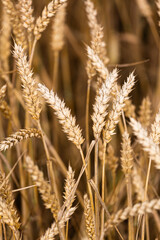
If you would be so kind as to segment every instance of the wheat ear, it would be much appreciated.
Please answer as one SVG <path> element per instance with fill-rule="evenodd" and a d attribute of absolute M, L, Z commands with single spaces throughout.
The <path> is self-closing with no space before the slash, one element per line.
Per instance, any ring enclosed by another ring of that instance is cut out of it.
<path fill-rule="evenodd" d="M 11 23 L 12 23 L 13 32 L 15 36 L 16 40 L 16 43 L 22 45 L 25 50 L 27 46 L 27 43 L 24 29 L 21 21 L 19 12 L 16 8 L 11 0 L 2 0 L 2 3 L 4 6 L 8 15 L 9 15 Z"/>
<path fill-rule="evenodd" d="M 0 102 L 3 100 L 6 94 L 6 88 L 7 86 L 5 84 L 4 86 L 0 88 Z"/>
<path fill-rule="evenodd" d="M 91 61 L 93 66 L 98 73 L 99 73 L 100 77 L 105 80 L 109 73 L 107 68 L 105 66 L 103 62 L 95 52 L 93 49 L 88 46 L 87 47 L 87 51 L 88 57 Z"/>
<path fill-rule="evenodd" d="M 103 134 L 104 139 L 107 143 L 111 141 L 111 136 L 115 133 L 115 129 L 116 125 L 119 121 L 119 119 L 121 112 L 123 109 L 125 105 L 125 101 L 130 97 L 128 96 L 131 91 L 133 87 L 135 82 L 135 78 L 132 72 L 127 79 L 127 81 L 123 84 L 122 89 L 118 92 L 117 90 L 117 95 L 113 102 L 112 110 L 111 111 L 108 116 L 108 119 L 105 126 L 104 135 Z"/>
<path fill-rule="evenodd" d="M 8 149 L 9 148 L 10 148 L 15 145 L 19 142 L 20 142 L 25 139 L 32 138 L 30 137 L 35 137 L 40 138 L 41 136 L 41 135 L 40 131 L 34 128 L 29 128 L 27 129 L 21 129 L 15 133 L 11 135 L 4 140 L 0 142 L 0 151 L 4 151 Z"/>
<path fill-rule="evenodd" d="M 104 35 L 102 26 L 98 23 L 97 18 L 97 11 L 94 6 L 93 2 L 89 0 L 86 0 L 84 1 L 85 5 L 85 9 L 87 14 L 88 22 L 90 28 L 91 36 L 91 47 L 94 51 L 104 63 L 105 65 L 107 64 L 109 60 L 107 57 L 106 44 L 104 41 Z"/>
<path fill-rule="evenodd" d="M 31 33 L 33 31 L 34 27 L 34 20 L 35 20 L 33 16 L 32 0 L 21 0 L 20 2 L 19 0 L 20 7 L 21 17 L 24 28 L 26 29 L 28 33 Z"/>
<path fill-rule="evenodd" d="M 154 123 L 151 125 L 151 133 L 150 135 L 155 143 L 158 144 L 160 143 L 160 108 L 158 112 L 156 115 Z"/>
<path fill-rule="evenodd" d="M 84 208 L 85 220 L 85 224 L 86 230 L 88 237 L 90 240 L 94 240 L 96 239 L 95 230 L 95 225 L 94 216 L 93 216 L 91 207 L 90 200 L 89 201 L 88 197 L 86 193 L 84 196 Z"/>
<path fill-rule="evenodd" d="M 32 179 L 34 183 L 37 186 L 43 200 L 46 208 L 51 209 L 51 213 L 52 212 L 55 219 L 57 220 L 57 215 L 59 208 L 58 202 L 55 195 L 51 190 L 51 187 L 49 183 L 44 179 L 43 172 L 39 170 L 38 166 L 34 164 L 34 163 L 30 157 L 28 155 L 25 160 L 25 166 L 28 172 L 29 172 Z"/>
<path fill-rule="evenodd" d="M 38 120 L 41 110 L 41 106 L 37 89 L 37 85 L 35 80 L 33 77 L 33 73 L 30 69 L 30 66 L 28 60 L 27 62 L 27 57 L 24 52 L 24 49 L 20 46 L 16 44 L 15 43 L 14 50 L 14 56 L 16 59 L 16 60 L 18 71 L 19 72 L 22 83 L 23 89 L 23 94 L 28 110 L 31 115 L 33 119 Z"/>
<path fill-rule="evenodd" d="M 51 227 L 52 228 L 47 229 L 47 230 L 44 235 L 39 239 L 41 240 L 53 240 L 56 235 L 59 234 L 59 230 L 57 225 L 56 222 L 54 222 Z M 59 224 L 60 229 L 64 227 L 66 222 L 68 222 L 70 218 L 76 209 L 76 207 L 74 207 L 70 208 L 71 209 L 65 211 L 63 214 L 62 218 L 60 219 Z"/>
<path fill-rule="evenodd" d="M 159 18 L 160 16 L 160 0 L 157 0 L 156 4 L 158 9 L 157 11 Z M 160 25 L 160 19 L 159 21 L 159 27 Z"/>
<path fill-rule="evenodd" d="M 132 182 L 134 186 L 133 190 L 136 192 L 137 198 L 138 201 L 143 202 L 144 200 L 144 194 L 145 196 L 144 192 L 145 194 L 144 189 L 144 184 L 141 177 L 138 172 L 136 166 L 133 167 L 132 176 Z"/>
<path fill-rule="evenodd" d="M 9 207 L 6 202 L 1 198 L 3 197 L 0 197 L 0 219 L 10 227 L 13 232 L 16 239 L 17 240 L 19 240 L 20 234 L 18 230 L 15 225 L 15 222 Z"/>
<path fill-rule="evenodd" d="M 62 50 L 64 43 L 64 38 L 65 22 L 66 10 L 67 4 L 65 3 L 61 6 L 60 6 L 56 13 L 53 24 L 52 25 L 52 40 L 51 44 L 52 48 L 54 51 L 58 51 Z"/>
<path fill-rule="evenodd" d="M 96 97 L 95 104 L 93 105 L 93 109 L 94 111 L 92 116 L 93 124 L 93 128 L 94 136 L 97 140 L 98 139 L 105 124 L 105 117 L 106 117 L 108 113 L 107 111 L 108 103 L 110 99 L 110 95 L 112 87 L 117 79 L 118 75 L 117 69 L 114 69 L 113 72 L 110 73 L 108 77 L 106 77 L 106 81 L 102 84 L 101 88 L 100 88 Z"/>
<path fill-rule="evenodd" d="M 148 127 L 150 125 L 151 121 L 151 102 L 149 98 L 150 97 L 147 97 L 143 99 L 141 105 L 140 104 L 139 116 L 138 120 L 139 120 L 141 124 L 145 127 Z"/>
<path fill-rule="evenodd" d="M 3 6 L 2 8 L 1 15 L 1 26 L 0 43 L 0 52 L 1 70 L 4 71 L 8 71 L 9 69 L 9 62 L 10 50 L 11 44 L 10 40 L 11 32 L 11 26 L 9 17 L 7 13 L 6 14 L 6 10 Z"/>
<path fill-rule="evenodd" d="M 139 122 L 132 118 L 130 118 L 130 125 L 132 126 L 134 134 L 135 134 L 138 139 L 138 142 L 142 145 L 144 150 L 149 153 L 150 158 L 155 162 L 155 165 L 157 169 L 160 169 L 160 149 L 158 145 L 154 143 L 153 139 L 149 136 L 147 130 L 145 130 Z"/>
<path fill-rule="evenodd" d="M 46 101 L 54 110 L 62 126 L 64 131 L 67 135 L 69 140 L 72 141 L 79 149 L 80 145 L 84 142 L 84 140 L 82 136 L 80 127 L 77 125 L 76 124 L 76 119 L 71 114 L 71 110 L 65 106 L 65 105 L 64 101 L 61 101 L 57 95 L 51 90 L 51 91 L 45 86 L 39 83 L 38 85 L 38 89 L 42 94 Z"/>
<path fill-rule="evenodd" d="M 44 8 L 42 12 L 42 16 L 38 17 L 38 20 L 37 18 L 36 23 L 34 29 L 34 34 L 37 41 L 41 36 L 41 33 L 45 30 L 50 21 L 50 17 L 51 19 L 55 14 L 55 13 L 60 6 L 65 2 L 67 1 L 65 0 L 54 0 L 56 1 L 52 1 L 47 5 L 48 6 Z"/>
<path fill-rule="evenodd" d="M 3 222 L 9 225 L 9 226 L 12 230 L 13 231 L 16 238 L 18 239 L 19 235 L 19 230 L 18 230 L 20 226 L 19 219 L 20 219 L 17 213 L 17 211 L 15 207 L 14 206 L 14 199 L 12 193 L 11 187 L 8 179 L 5 178 L 5 174 L 4 174 L 0 172 L 0 217 L 1 217 Z"/>
<path fill-rule="evenodd" d="M 155 210 L 159 210 L 160 208 L 160 200 L 158 199 L 153 199 L 153 200 L 149 202 L 147 201 L 142 203 L 138 203 L 133 206 L 132 208 L 128 207 L 124 209 L 120 210 L 115 214 L 110 216 L 110 217 L 105 224 L 105 230 L 114 225 L 116 225 L 123 221 L 124 221 L 130 216 L 135 217 L 133 216 L 141 215 L 147 213 L 152 213 L 154 209 Z"/>

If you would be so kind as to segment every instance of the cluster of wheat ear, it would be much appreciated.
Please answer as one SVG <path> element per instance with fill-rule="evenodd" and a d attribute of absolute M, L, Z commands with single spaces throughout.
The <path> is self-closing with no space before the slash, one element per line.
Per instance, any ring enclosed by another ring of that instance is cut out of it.
<path fill-rule="evenodd" d="M 30 240 L 34 239 L 49 240 L 57 239 L 66 240 L 73 239 L 108 240 L 125 239 L 131 240 L 160 239 L 160 217 L 157 212 L 160 210 L 159 189 L 160 178 L 159 174 L 160 166 L 160 109 L 156 103 L 160 87 L 159 82 L 154 98 L 147 93 L 141 101 L 140 107 L 134 104 L 136 98 L 131 98 L 131 92 L 137 90 L 139 74 L 144 80 L 148 79 L 143 67 L 129 71 L 128 75 L 119 67 L 130 67 L 143 64 L 147 61 L 141 61 L 130 64 L 112 64 L 113 59 L 109 43 L 118 46 L 117 42 L 113 43 L 109 33 L 107 45 L 105 28 L 99 23 L 97 10 L 92 0 L 81 0 L 84 11 L 79 10 L 78 17 L 82 13 L 87 20 L 90 40 L 86 43 L 86 37 L 83 45 L 78 41 L 82 34 L 72 31 L 67 21 L 70 19 L 68 15 L 76 3 L 68 0 L 51 0 L 42 9 L 42 14 L 38 16 L 42 3 L 30 0 L 1 0 L 0 5 L 1 22 L 0 39 L 0 183 L 0 239 Z M 159 38 L 156 24 L 152 15 L 152 8 L 147 0 L 137 1 L 136 16 L 142 15 L 150 29 L 159 52 Z M 129 18 L 127 9 L 121 12 L 120 1 L 115 1 L 122 24 L 121 28 L 130 29 L 131 21 L 124 25 Z M 140 41 L 134 34 L 128 33 L 118 36 L 121 41 L 127 41 L 138 45 Z M 86 74 L 87 80 L 85 85 L 80 83 L 77 91 L 72 78 L 77 70 L 79 79 Z M 109 14 L 109 9 L 115 5 L 111 1 L 103 2 Z M 156 1 L 155 7 L 160 17 L 160 1 Z M 77 67 L 76 61 L 82 61 L 81 66 Z M 86 73 L 82 73 L 77 68 L 84 69 Z M 47 38 L 46 49 L 42 48 Z M 79 59 L 73 61 L 75 53 Z M 84 114 L 78 109 L 79 104 Z M 70 49 L 74 49 L 74 55 Z M 63 101 L 61 95 L 65 95 Z M 74 16 L 72 24 L 74 27 Z"/>

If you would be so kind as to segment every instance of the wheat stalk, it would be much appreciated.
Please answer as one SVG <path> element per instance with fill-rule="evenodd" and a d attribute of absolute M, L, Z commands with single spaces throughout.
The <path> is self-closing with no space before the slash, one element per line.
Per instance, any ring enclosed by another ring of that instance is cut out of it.
<path fill-rule="evenodd" d="M 160 169 L 160 150 L 158 145 L 154 143 L 153 139 L 149 136 L 147 130 L 145 130 L 139 122 L 132 118 L 130 118 L 130 125 L 132 126 L 134 134 L 135 134 L 138 139 L 138 142 L 142 145 L 144 150 L 149 153 L 150 158 L 155 162 L 155 165 L 157 169 Z"/>
<path fill-rule="evenodd" d="M 80 145 L 84 142 L 84 140 L 82 136 L 80 127 L 77 125 L 76 124 L 76 119 L 71 114 L 71 110 L 65 106 L 65 105 L 64 101 L 61 101 L 57 95 L 51 90 L 50 92 L 49 89 L 43 85 L 39 83 L 38 85 L 38 89 L 42 94 L 46 101 L 54 110 L 62 126 L 64 131 L 67 135 L 69 140 L 72 141 L 79 149 Z"/>
<path fill-rule="evenodd" d="M 41 136 L 41 135 L 40 131 L 34 128 L 29 128 L 27 129 L 21 129 L 17 132 L 11 135 L 4 140 L 0 142 L 0 151 L 4 151 L 8 149 L 9 148 L 10 148 L 15 145 L 19 142 L 20 142 L 25 139 L 32 138 L 30 137 L 35 137 L 40 138 Z"/>

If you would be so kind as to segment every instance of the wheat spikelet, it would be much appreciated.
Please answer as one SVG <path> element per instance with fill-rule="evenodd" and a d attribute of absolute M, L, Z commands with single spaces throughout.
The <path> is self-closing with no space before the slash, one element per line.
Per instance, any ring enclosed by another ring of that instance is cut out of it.
<path fill-rule="evenodd" d="M 10 38 L 11 30 L 10 19 L 3 6 L 2 10 L 1 25 L 0 43 L 0 55 L 1 69 L 4 71 L 8 71 L 9 69 L 9 63 L 10 47 Z"/>
<path fill-rule="evenodd" d="M 154 143 L 153 139 L 149 136 L 147 130 L 145 130 L 139 122 L 132 118 L 130 118 L 130 125 L 132 126 L 134 134 L 135 134 L 138 139 L 138 142 L 142 145 L 144 150 L 149 153 L 149 155 L 154 162 L 157 169 L 160 169 L 160 150 L 158 145 Z"/>
<path fill-rule="evenodd" d="M 71 113 L 70 109 L 66 107 L 64 101 L 61 101 L 57 95 L 51 90 L 50 92 L 49 89 L 43 85 L 39 83 L 38 85 L 38 89 L 42 94 L 46 101 L 54 110 L 59 120 L 59 121 L 62 125 L 64 131 L 67 135 L 69 140 L 72 141 L 79 149 L 80 145 L 84 142 L 84 140 L 82 136 L 80 127 L 77 124 L 76 126 L 76 121 L 75 117 L 72 116 Z"/>
<path fill-rule="evenodd" d="M 53 24 L 52 25 L 52 40 L 51 44 L 52 48 L 54 51 L 58 51 L 62 50 L 64 43 L 64 32 L 65 24 L 66 8 L 67 4 L 65 3 L 61 6 L 60 6 L 56 13 Z"/>
<path fill-rule="evenodd" d="M 20 2 L 19 0 L 20 7 L 21 17 L 24 28 L 29 32 L 27 33 L 31 33 L 33 31 L 34 25 L 34 20 L 35 20 L 33 16 L 32 0 L 21 0 Z"/>
<path fill-rule="evenodd" d="M 122 138 L 122 142 L 121 159 L 121 163 L 123 171 L 125 175 L 131 174 L 132 169 L 133 165 L 133 150 L 131 146 L 131 141 L 129 137 L 129 135 L 127 131 L 126 130 L 123 134 Z"/>
<path fill-rule="evenodd" d="M 123 84 L 122 89 L 118 92 L 116 97 L 113 101 L 113 104 L 111 112 L 109 114 L 108 119 L 105 126 L 104 135 L 104 139 L 107 143 L 111 141 L 111 136 L 115 133 L 115 129 L 116 125 L 119 121 L 119 119 L 121 112 L 123 109 L 125 105 L 125 101 L 129 98 L 128 96 L 131 91 L 133 87 L 135 82 L 135 78 L 132 72 L 127 79 L 127 81 Z"/>
<path fill-rule="evenodd" d="M 33 73 L 30 69 L 29 62 L 27 61 L 27 57 L 24 52 L 24 49 L 20 46 L 16 44 L 15 43 L 14 52 L 14 56 L 16 59 L 17 67 L 21 78 L 23 89 L 23 94 L 28 110 L 31 115 L 33 119 L 38 120 L 41 110 L 41 106 L 37 89 L 37 85 L 35 80 L 33 77 Z"/>
<path fill-rule="evenodd" d="M 39 239 L 41 240 L 53 240 L 55 236 L 59 233 L 58 227 L 56 223 L 57 222 L 54 222 L 51 227 L 52 228 L 47 229 L 47 230 L 44 235 Z M 66 222 L 69 221 L 70 218 L 76 209 L 76 207 L 74 207 L 70 208 L 71 209 L 65 211 L 63 214 L 62 218 L 59 221 L 59 227 L 62 228 L 64 227 Z"/>
<path fill-rule="evenodd" d="M 147 97 L 143 99 L 140 107 L 139 116 L 138 120 L 139 120 L 141 124 L 145 127 L 148 127 L 150 125 L 151 119 L 151 103 L 149 97 Z"/>
<path fill-rule="evenodd" d="M 10 20 L 12 24 L 13 32 L 16 38 L 16 43 L 23 46 L 24 49 L 26 49 L 27 45 L 25 33 L 23 26 L 21 22 L 19 11 L 18 11 L 11 0 L 2 0 L 2 2 L 6 10 L 6 11 L 10 18 Z"/>
<path fill-rule="evenodd" d="M 88 237 L 90 240 L 94 240 L 96 239 L 95 230 L 95 225 L 94 218 L 92 214 L 91 206 L 90 201 L 88 198 L 87 194 L 85 194 L 84 197 L 84 206 L 85 222 L 86 230 Z"/>
<path fill-rule="evenodd" d="M 98 73 L 99 73 L 100 77 L 105 80 L 109 73 L 108 74 L 108 69 L 106 68 L 104 64 L 99 57 L 94 51 L 95 50 L 91 49 L 88 45 L 87 47 L 87 51 L 88 57 L 91 61 L 93 66 Z"/>
<path fill-rule="evenodd" d="M 68 201 L 69 203 L 69 207 L 68 205 L 69 209 L 74 201 L 75 197 L 75 194 L 74 197 L 71 197 L 72 191 L 75 186 L 75 180 L 74 176 L 75 174 L 70 165 L 69 165 L 67 173 L 67 177 L 65 181 L 65 190 L 64 197 L 65 201 Z M 70 201 L 67 200 L 70 198 L 72 198 L 72 200 Z"/>
<path fill-rule="evenodd" d="M 25 139 L 32 138 L 30 137 L 35 137 L 40 138 L 41 136 L 41 132 L 38 130 L 34 128 L 30 128 L 26 129 L 21 129 L 17 132 L 11 135 L 4 140 L 0 142 L 0 151 L 4 151 L 8 149 L 9 148 L 10 148 L 15 145 L 19 142 Z"/>
<path fill-rule="evenodd" d="M 144 199 L 144 195 L 145 197 L 144 192 L 144 185 L 142 181 L 141 177 L 138 172 L 136 167 L 134 165 L 132 173 L 132 182 L 134 186 L 134 188 L 133 188 L 137 195 L 137 200 L 142 202 Z"/>
<path fill-rule="evenodd" d="M 150 135 L 155 143 L 158 144 L 160 143 L 160 108 L 158 112 L 156 115 L 154 123 L 151 125 L 151 133 Z"/>
<path fill-rule="evenodd" d="M 114 225 L 116 225 L 125 220 L 130 216 L 135 217 L 133 216 L 141 215 L 147 213 L 152 213 L 154 209 L 155 210 L 160 210 L 160 200 L 158 199 L 153 199 L 153 200 L 149 202 L 147 201 L 142 203 L 138 203 L 133 206 L 132 208 L 130 207 L 128 207 L 124 209 L 120 210 L 114 215 L 110 216 L 110 217 L 105 224 L 105 230 Z"/>
<path fill-rule="evenodd" d="M 57 215 L 59 208 L 58 202 L 56 198 L 55 193 L 52 193 L 50 184 L 44 180 L 43 172 L 39 170 L 38 165 L 37 167 L 29 156 L 27 156 L 25 162 L 26 162 L 25 166 L 28 172 L 29 172 L 32 179 L 34 183 L 37 186 L 43 200 L 46 208 L 49 209 L 51 209 L 51 213 L 52 212 L 55 219 L 57 220 Z"/>
<path fill-rule="evenodd" d="M 50 21 L 50 17 L 51 19 L 55 14 L 55 13 L 60 6 L 67 1 L 65 0 L 54 0 L 56 1 L 52 1 L 47 5 L 48 6 L 44 8 L 42 12 L 42 16 L 38 17 L 38 20 L 37 18 L 36 23 L 34 29 L 34 33 L 35 37 L 37 40 L 41 37 L 41 33 L 45 30 Z"/>
<path fill-rule="evenodd" d="M 95 100 L 95 104 L 93 105 L 93 109 L 94 111 L 92 116 L 93 124 L 93 128 L 94 136 L 97 140 L 98 139 L 105 124 L 105 117 L 106 117 L 108 113 L 107 112 L 108 103 L 110 99 L 110 95 L 112 87 L 117 79 L 118 75 L 117 69 L 116 69 L 112 71 L 106 79 L 106 80 L 102 85 L 102 86 L 99 90 Z"/>

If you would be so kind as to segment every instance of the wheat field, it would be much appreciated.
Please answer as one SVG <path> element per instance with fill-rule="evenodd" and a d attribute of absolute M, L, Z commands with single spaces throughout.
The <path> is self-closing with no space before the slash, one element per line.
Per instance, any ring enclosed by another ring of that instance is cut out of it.
<path fill-rule="evenodd" d="M 159 37 L 160 17 L 160 0 L 154 0 L 52 0 L 0 0 L 0 240 L 32 240 L 36 239 L 45 240 L 51 240 L 55 239 L 66 240 L 160 240 L 160 106 L 160 41 Z"/>

